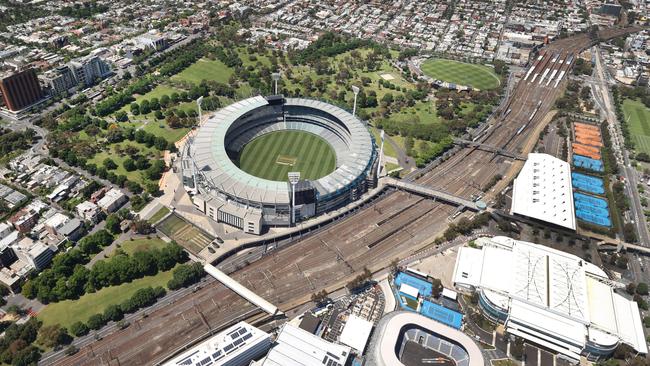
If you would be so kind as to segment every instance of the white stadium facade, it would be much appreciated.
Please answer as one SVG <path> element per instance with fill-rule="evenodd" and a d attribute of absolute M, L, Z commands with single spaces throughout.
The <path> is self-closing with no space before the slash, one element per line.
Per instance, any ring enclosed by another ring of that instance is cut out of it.
<path fill-rule="evenodd" d="M 581 355 L 591 360 L 601 359 L 612 353 L 620 343 L 628 344 L 640 353 L 648 353 L 638 305 L 617 292 L 624 286 L 609 279 L 605 272 L 598 267 L 576 256 L 540 245 L 516 240 L 507 237 L 477 238 L 476 243 L 479 248 L 464 247 L 459 250 L 453 276 L 454 285 L 461 290 L 477 291 L 479 299 L 479 304 L 486 316 L 505 325 L 507 332 L 560 353 L 572 359 L 579 359 Z"/>
<path fill-rule="evenodd" d="M 216 112 L 200 127 L 182 154 L 182 170 L 185 189 L 193 195 L 194 204 L 210 218 L 239 228 L 248 233 L 259 234 L 267 227 L 292 226 L 291 211 L 295 206 L 297 222 L 337 209 L 357 199 L 371 186 L 376 185 L 373 166 L 377 163 L 377 154 L 372 136 L 363 122 L 345 110 L 325 102 L 299 98 L 288 98 L 278 95 L 268 97 L 256 96 L 234 103 Z M 336 169 L 328 175 L 313 181 L 301 180 L 296 187 L 296 202 L 292 202 L 292 191 L 289 182 L 271 181 L 254 176 L 240 169 L 228 156 L 239 152 L 252 140 L 265 134 L 284 130 L 295 130 L 308 132 L 321 137 L 331 145 L 336 155 Z"/>

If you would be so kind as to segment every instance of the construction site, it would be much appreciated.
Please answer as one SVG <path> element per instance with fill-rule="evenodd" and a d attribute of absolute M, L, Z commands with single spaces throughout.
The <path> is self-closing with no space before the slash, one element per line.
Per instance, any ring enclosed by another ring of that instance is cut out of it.
<path fill-rule="evenodd" d="M 330 292 L 339 289 L 366 268 L 373 272 L 387 268 L 395 258 L 404 258 L 427 247 L 457 218 L 475 214 L 468 211 L 458 214 L 457 206 L 390 187 L 387 192 L 351 215 L 341 218 L 303 238 L 274 251 L 230 274 L 236 280 L 286 313 L 310 301 L 311 295 L 324 289 Z M 587 33 L 553 42 L 541 49 L 524 72 L 513 90 L 482 129 L 473 136 L 475 144 L 457 146 L 450 156 L 406 177 L 406 181 L 433 188 L 464 200 L 474 201 L 479 197 L 488 204 L 509 185 L 524 164 L 517 156 L 525 156 L 533 150 L 540 133 L 554 116 L 553 105 L 566 86 L 566 77 L 578 53 L 594 43 Z M 272 318 L 220 283 L 211 281 L 195 292 L 159 306 L 134 321 L 126 328 L 115 332 L 84 346 L 74 355 L 47 362 L 62 365 L 130 365 L 159 364 L 187 345 L 240 320 L 246 320 L 253 324 L 265 324 Z M 633 29 L 613 29 L 601 32 L 600 39 L 612 38 L 635 30 Z M 593 140 L 591 130 L 585 128 L 584 139 Z M 494 185 L 489 184 L 496 175 L 502 176 Z"/>

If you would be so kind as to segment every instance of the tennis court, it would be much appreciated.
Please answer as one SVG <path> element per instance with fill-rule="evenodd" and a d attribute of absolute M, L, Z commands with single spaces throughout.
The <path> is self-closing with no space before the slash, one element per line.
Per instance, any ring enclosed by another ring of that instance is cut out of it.
<path fill-rule="evenodd" d="M 440 305 L 427 300 L 423 300 L 420 312 L 421 314 L 439 322 L 454 328 L 456 329 L 460 329 L 462 324 L 463 315 L 455 311 L 446 308 Z"/>

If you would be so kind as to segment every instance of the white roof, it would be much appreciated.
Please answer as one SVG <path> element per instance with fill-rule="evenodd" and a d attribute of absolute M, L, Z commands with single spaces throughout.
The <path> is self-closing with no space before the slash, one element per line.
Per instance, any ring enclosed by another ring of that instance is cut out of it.
<path fill-rule="evenodd" d="M 271 342 L 269 334 L 244 322 L 239 322 L 182 353 L 178 356 L 163 364 L 163 366 L 200 366 L 208 364 L 215 366 L 238 362 L 250 362 L 253 358 L 262 354 L 270 347 Z"/>
<path fill-rule="evenodd" d="M 325 340 L 289 323 L 285 323 L 276 341 L 277 344 L 272 348 L 262 362 L 262 366 L 320 366 L 324 365 L 335 366 L 342 366 L 346 364 L 350 351 L 350 347 L 331 343 Z M 331 359 L 332 363 L 328 363 Z"/>
<path fill-rule="evenodd" d="M 457 300 L 458 293 L 457 292 L 447 288 L 443 288 L 442 292 L 442 296 L 453 300 Z"/>
<path fill-rule="evenodd" d="M 614 292 L 614 284 L 600 268 L 573 255 L 544 246 L 504 237 L 476 239 L 480 249 L 464 247 L 459 250 L 453 276 L 455 285 L 470 286 L 481 289 L 490 302 L 509 313 L 508 327 L 520 330 L 522 326 L 537 329 L 540 333 L 535 335 L 536 340 L 547 339 L 549 334 L 569 344 L 583 347 L 587 339 L 603 345 L 612 343 L 613 337 L 631 345 L 639 352 L 646 353 L 647 349 L 637 304 Z"/>
<path fill-rule="evenodd" d="M 350 315 L 344 327 L 339 339 L 340 342 L 353 348 L 358 354 L 362 354 L 364 350 L 373 327 L 373 323 L 354 315 Z"/>
<path fill-rule="evenodd" d="M 518 176 L 513 183 L 513 190 L 511 214 L 518 214 L 574 230 L 576 229 L 576 222 L 574 210 L 570 164 L 564 161 L 547 154 L 531 153 Z"/>
<path fill-rule="evenodd" d="M 402 283 L 400 287 L 399 291 L 407 295 L 411 296 L 415 298 L 418 298 L 419 293 L 418 289 L 405 283 Z"/>

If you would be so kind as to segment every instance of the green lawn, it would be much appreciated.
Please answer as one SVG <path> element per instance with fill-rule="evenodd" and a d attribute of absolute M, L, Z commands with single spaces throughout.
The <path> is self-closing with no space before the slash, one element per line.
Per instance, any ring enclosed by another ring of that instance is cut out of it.
<path fill-rule="evenodd" d="M 261 178 L 277 181 L 287 181 L 287 173 L 293 171 L 301 171 L 301 179 L 316 180 L 332 172 L 336 167 L 336 156 L 331 146 L 322 138 L 314 134 L 302 131 L 277 131 L 259 137 L 248 143 L 240 154 L 239 159 L 239 165 L 242 170 Z"/>
<path fill-rule="evenodd" d="M 170 142 L 175 142 L 179 140 L 184 136 L 185 136 L 190 129 L 188 128 L 170 128 L 167 124 L 165 120 L 152 120 L 145 126 L 143 128 L 145 131 L 164 138 Z"/>
<path fill-rule="evenodd" d="M 401 122 L 416 121 L 422 124 L 432 124 L 440 122 L 434 102 L 425 102 L 417 101 L 414 106 L 410 107 L 404 108 L 397 113 L 393 113 L 390 118 Z"/>
<path fill-rule="evenodd" d="M 43 325 L 48 325 L 59 324 L 64 327 L 68 327 L 73 323 L 77 321 L 86 322 L 91 315 L 103 312 L 107 306 L 121 303 L 132 296 L 138 289 L 150 286 L 154 287 L 159 286 L 166 287 L 167 283 L 172 277 L 173 269 L 165 272 L 159 272 L 158 275 L 145 277 L 121 285 L 104 288 L 94 293 L 86 294 L 76 300 L 67 300 L 56 303 L 48 304 L 38 315 L 38 319 L 43 321 Z"/>
<path fill-rule="evenodd" d="M 465 63 L 451 60 L 439 59 L 432 58 L 424 62 L 421 66 L 421 70 L 428 76 L 432 78 L 448 82 L 467 86 L 471 86 L 482 90 L 495 88 L 499 86 L 500 82 L 498 77 L 490 67 L 483 65 Z"/>
<path fill-rule="evenodd" d="M 229 68 L 219 60 L 211 60 L 203 58 L 199 60 L 178 74 L 174 75 L 171 79 L 198 84 L 203 80 L 211 81 L 215 81 L 227 84 L 230 77 L 233 73 L 233 70 Z"/>
<path fill-rule="evenodd" d="M 197 254 L 207 246 L 214 238 L 209 235 L 195 226 L 189 223 L 177 215 L 176 214 L 172 214 L 156 226 L 160 231 L 185 248 L 193 254 Z"/>
<path fill-rule="evenodd" d="M 170 212 L 168 208 L 165 206 L 164 206 L 161 208 L 150 218 L 148 220 L 149 223 L 153 224 L 157 222 Z"/>
<path fill-rule="evenodd" d="M 650 154 L 650 110 L 642 103 L 636 100 L 626 99 L 623 103 L 623 108 L 624 116 L 630 130 L 630 134 L 634 144 L 635 148 L 638 152 L 644 152 Z"/>
<path fill-rule="evenodd" d="M 125 241 L 121 243 L 120 248 L 130 256 L 136 252 L 146 251 L 154 249 L 161 249 L 169 244 L 168 243 L 158 238 L 152 238 L 150 239 L 144 238 Z"/>

